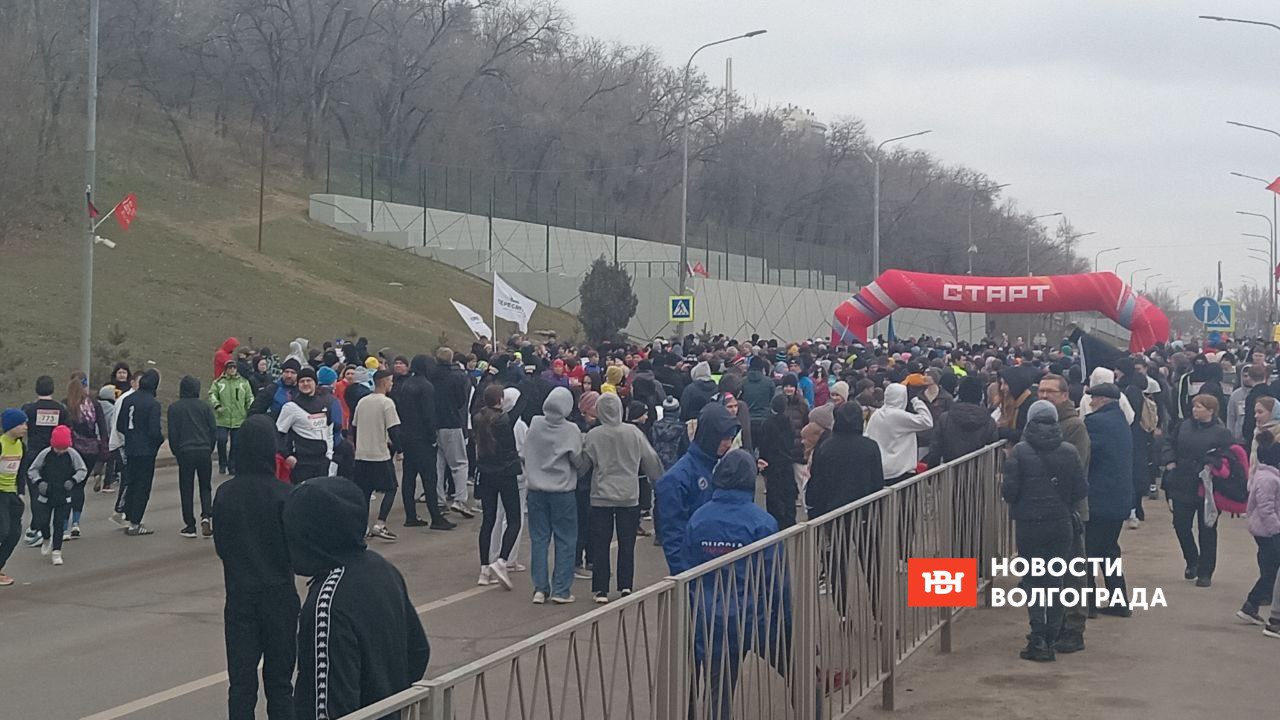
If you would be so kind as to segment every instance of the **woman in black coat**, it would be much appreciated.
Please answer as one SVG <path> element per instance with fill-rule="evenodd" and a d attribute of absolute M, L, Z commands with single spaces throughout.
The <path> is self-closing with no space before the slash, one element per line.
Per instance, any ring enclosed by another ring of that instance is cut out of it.
<path fill-rule="evenodd" d="M 1195 579 L 1197 587 L 1209 587 L 1216 564 L 1217 528 L 1204 523 L 1203 500 L 1197 489 L 1203 485 L 1199 475 L 1211 450 L 1226 450 L 1233 442 L 1230 432 L 1219 418 L 1220 406 L 1217 396 L 1201 394 L 1193 397 L 1191 403 L 1192 417 L 1172 426 L 1169 440 L 1173 451 L 1174 461 L 1165 467 L 1170 471 L 1164 482 L 1165 494 L 1172 501 L 1173 524 L 1185 562 L 1184 579 Z M 1198 540 L 1192 529 L 1193 521 L 1198 529 Z"/>
<path fill-rule="evenodd" d="M 1081 460 L 1075 447 L 1063 440 L 1055 407 L 1047 401 L 1039 400 L 1030 406 L 1021 440 L 1014 448 L 1005 465 L 1001 494 L 1010 507 L 1010 514 L 1015 523 L 1015 536 L 1018 554 L 1022 559 L 1048 561 L 1069 556 L 1074 534 L 1073 508 L 1089 493 Z M 1030 627 L 1027 646 L 1019 655 L 1024 659 L 1042 662 L 1055 660 L 1054 646 L 1063 622 L 1065 608 L 1060 604 L 1043 605 L 1027 602 Z M 1046 594 L 1053 588 L 1062 589 L 1064 579 L 1046 574 L 1038 577 L 1027 576 L 1023 587 L 1029 592 L 1038 588 Z"/>

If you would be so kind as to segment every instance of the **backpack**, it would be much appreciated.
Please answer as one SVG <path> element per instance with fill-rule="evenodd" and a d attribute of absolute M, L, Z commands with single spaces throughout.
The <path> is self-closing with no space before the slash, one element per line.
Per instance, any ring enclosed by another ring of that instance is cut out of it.
<path fill-rule="evenodd" d="M 1206 455 L 1206 462 L 1212 470 L 1215 503 L 1220 511 L 1239 514 L 1245 513 L 1248 499 L 1248 466 L 1247 455 L 1242 447 L 1237 444 L 1225 449 L 1213 449 Z M 1203 497 L 1203 484 L 1198 489 L 1199 496 Z"/>
<path fill-rule="evenodd" d="M 1148 396 L 1143 394 L 1143 402 L 1140 411 L 1139 423 L 1142 429 L 1149 433 L 1154 432 L 1159 426 L 1159 412 L 1156 403 Z"/>

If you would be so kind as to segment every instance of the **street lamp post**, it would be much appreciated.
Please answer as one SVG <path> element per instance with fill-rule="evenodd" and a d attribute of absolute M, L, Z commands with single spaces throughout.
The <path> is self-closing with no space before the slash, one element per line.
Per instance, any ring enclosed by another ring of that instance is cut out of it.
<path fill-rule="evenodd" d="M 699 47 L 691 54 L 684 70 L 683 79 L 684 100 L 682 111 L 682 159 L 682 203 L 681 210 L 680 281 L 680 295 L 687 293 L 688 265 L 687 217 L 689 160 L 688 156 L 689 140 L 689 105 L 690 99 L 688 89 L 689 76 L 692 62 L 698 53 L 709 47 L 741 39 L 755 37 L 768 31 L 761 29 L 708 43 Z"/>
<path fill-rule="evenodd" d="M 979 188 L 976 184 L 971 190 L 968 201 L 968 247 L 967 251 L 968 257 L 968 269 L 967 274 L 971 276 L 973 273 L 973 262 L 974 256 L 977 252 L 977 248 L 974 241 L 972 219 L 973 221 L 973 204 L 976 193 Z M 991 189 L 993 193 L 998 190 L 1011 186 L 1008 183 L 997 185 Z"/>
<path fill-rule="evenodd" d="M 1100 257 L 1104 254 L 1122 249 L 1121 247 L 1113 247 L 1102 250 L 1095 254 L 1094 271 L 1095 273 L 1098 272 L 1099 265 L 1099 261 Z"/>
<path fill-rule="evenodd" d="M 1129 284 L 1130 288 L 1134 287 L 1134 282 L 1136 274 L 1142 272 L 1148 271 L 1153 268 L 1148 267 L 1144 267 L 1136 269 L 1130 273 Z"/>
<path fill-rule="evenodd" d="M 1268 223 L 1270 237 L 1268 245 L 1270 249 L 1269 258 L 1271 267 L 1269 274 L 1271 280 L 1268 284 L 1271 295 L 1269 303 L 1269 322 L 1274 322 L 1275 304 L 1275 289 L 1273 285 L 1276 262 L 1276 221 L 1262 214 L 1245 211 L 1235 211 L 1238 214 L 1260 218 Z M 1275 212 L 1275 196 L 1273 192 L 1273 216 Z"/>
<path fill-rule="evenodd" d="M 1119 268 L 1128 263 L 1137 262 L 1137 259 L 1125 259 L 1116 264 L 1112 272 L 1118 275 Z"/>
<path fill-rule="evenodd" d="M 924 130 L 888 139 L 878 144 L 873 157 L 864 151 L 863 156 L 874 165 L 873 208 L 873 264 L 871 281 L 874 281 L 880 275 L 880 156 L 884 146 L 891 143 L 931 133 L 933 130 Z"/>
<path fill-rule="evenodd" d="M 1031 242 L 1033 236 L 1029 235 L 1028 234 L 1026 250 L 1026 270 L 1028 278 L 1032 276 L 1031 269 Z M 1044 218 L 1062 216 L 1062 211 L 1035 216 L 1031 218 L 1033 222 Z"/>
<path fill-rule="evenodd" d="M 1277 256 L 1280 252 L 1277 248 L 1277 229 L 1280 229 L 1280 223 L 1277 219 L 1278 197 L 1276 193 L 1272 191 L 1273 211 L 1270 221 L 1271 225 L 1271 236 L 1269 244 L 1271 251 L 1271 270 L 1268 283 L 1270 298 L 1268 304 L 1268 321 L 1274 324 L 1276 317 L 1277 305 L 1277 279 L 1275 275 Z M 1280 137 L 1280 132 L 1270 129 L 1228 120 L 1228 124 L 1268 133 Z M 1269 190 L 1272 184 L 1263 178 L 1231 171 L 1231 175 L 1263 183 Z"/>
<path fill-rule="evenodd" d="M 1165 275 L 1162 273 L 1155 273 L 1145 278 L 1144 283 L 1143 290 L 1144 296 L 1147 292 L 1148 285 L 1152 279 L 1159 277 L 1163 277 Z"/>

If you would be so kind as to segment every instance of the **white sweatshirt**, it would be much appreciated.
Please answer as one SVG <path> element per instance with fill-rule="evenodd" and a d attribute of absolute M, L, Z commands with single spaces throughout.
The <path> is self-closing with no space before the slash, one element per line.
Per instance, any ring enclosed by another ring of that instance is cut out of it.
<path fill-rule="evenodd" d="M 879 444 L 882 457 L 883 472 L 886 479 L 893 479 L 915 471 L 918 460 L 917 433 L 933 428 L 933 419 L 928 407 L 919 397 L 912 399 L 913 412 L 906 410 L 908 390 L 903 384 L 891 383 L 885 390 L 883 407 L 872 414 L 864 434 Z"/>

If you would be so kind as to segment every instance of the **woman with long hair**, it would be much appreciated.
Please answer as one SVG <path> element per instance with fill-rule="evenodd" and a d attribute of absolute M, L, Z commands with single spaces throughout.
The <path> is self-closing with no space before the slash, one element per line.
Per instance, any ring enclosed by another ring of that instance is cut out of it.
<path fill-rule="evenodd" d="M 506 565 L 521 530 L 521 517 L 518 478 L 522 468 L 515 437 L 512 419 L 503 409 L 504 388 L 498 382 L 485 387 L 481 408 L 473 415 L 472 422 L 476 446 L 478 473 L 476 493 L 482 504 L 482 522 L 479 531 L 479 550 L 480 564 L 479 585 L 502 584 L 508 591 L 513 588 Z M 507 522 L 496 561 L 489 563 L 492 530 L 497 523 L 498 502 L 501 502 Z"/>
<path fill-rule="evenodd" d="M 79 371 L 71 375 L 68 385 L 65 403 L 72 432 L 72 445 L 82 459 L 89 475 L 93 474 L 100 460 L 104 460 L 107 453 L 108 430 L 105 416 L 98 402 L 88 391 L 86 376 Z M 81 533 L 79 522 L 83 512 L 85 500 L 84 483 L 76 483 L 71 492 L 71 520 L 68 539 L 80 538 Z M 100 489 L 102 481 L 100 477 L 95 483 L 95 490 Z"/>

